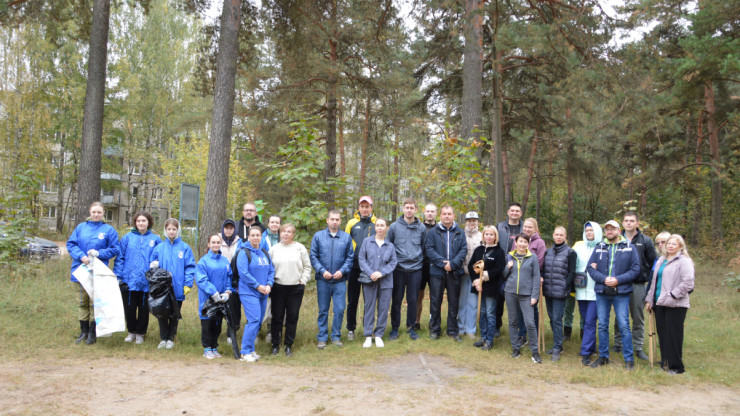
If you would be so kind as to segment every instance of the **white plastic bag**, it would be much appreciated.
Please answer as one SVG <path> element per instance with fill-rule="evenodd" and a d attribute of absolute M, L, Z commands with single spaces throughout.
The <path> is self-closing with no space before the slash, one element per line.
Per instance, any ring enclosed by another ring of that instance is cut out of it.
<path fill-rule="evenodd" d="M 114 273 L 101 261 L 97 258 L 92 258 L 91 264 L 87 266 L 82 264 L 73 272 L 73 276 L 79 281 L 88 294 L 93 300 L 97 337 L 106 337 L 115 332 L 122 332 L 126 331 L 123 303 L 117 279 Z"/>

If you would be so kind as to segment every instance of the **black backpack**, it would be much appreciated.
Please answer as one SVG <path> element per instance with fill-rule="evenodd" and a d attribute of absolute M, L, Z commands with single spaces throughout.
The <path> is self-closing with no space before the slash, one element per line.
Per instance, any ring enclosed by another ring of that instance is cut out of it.
<path fill-rule="evenodd" d="M 244 251 L 246 256 L 247 256 L 248 264 L 251 264 L 251 251 L 245 247 L 241 247 L 234 255 L 231 260 L 232 282 L 232 288 L 234 291 L 238 291 L 239 274 L 237 265 L 237 261 L 239 252 Z M 268 252 L 263 248 L 260 249 L 265 255 L 270 263 L 272 263 L 271 259 Z"/>

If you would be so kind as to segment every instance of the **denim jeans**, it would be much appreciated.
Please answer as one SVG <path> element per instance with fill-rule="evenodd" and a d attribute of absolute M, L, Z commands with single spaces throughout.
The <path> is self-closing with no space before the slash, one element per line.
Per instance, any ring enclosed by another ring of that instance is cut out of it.
<path fill-rule="evenodd" d="M 562 350 L 563 332 L 563 317 L 566 299 L 558 299 L 545 297 L 547 311 L 550 321 L 551 328 L 553 333 L 553 349 L 557 351 Z"/>
<path fill-rule="evenodd" d="M 480 323 L 481 337 L 484 341 L 492 343 L 495 335 L 497 324 L 496 312 L 497 308 L 497 304 L 496 297 L 490 297 L 482 296 L 481 300 Z"/>
<path fill-rule="evenodd" d="M 598 320 L 599 340 L 599 356 L 605 358 L 609 358 L 609 328 L 610 312 L 613 305 L 617 322 L 620 327 L 623 349 L 623 356 L 626 362 L 634 361 L 631 329 L 629 325 L 629 314 L 630 294 L 610 296 L 597 293 L 596 300 Z"/>
<path fill-rule="evenodd" d="M 477 298 L 477 294 L 472 293 L 471 290 L 472 285 L 470 276 L 466 274 L 460 278 L 460 291 L 458 315 L 458 322 L 459 332 L 465 334 L 475 334 L 476 330 Z"/>
<path fill-rule="evenodd" d="M 317 341 L 328 341 L 328 320 L 329 308 L 333 301 L 333 318 L 331 332 L 331 340 L 339 340 L 341 335 L 341 329 L 346 305 L 345 300 L 345 296 L 347 289 L 347 285 L 346 281 L 336 282 L 328 281 L 320 277 L 317 281 L 317 295 L 319 311 L 317 321 L 319 331 L 317 337 Z"/>
<path fill-rule="evenodd" d="M 596 328 L 597 320 L 596 301 L 591 301 L 579 300 L 578 302 L 580 314 L 583 319 L 583 323 L 581 327 L 584 331 L 581 345 L 580 356 L 589 356 L 596 351 Z"/>

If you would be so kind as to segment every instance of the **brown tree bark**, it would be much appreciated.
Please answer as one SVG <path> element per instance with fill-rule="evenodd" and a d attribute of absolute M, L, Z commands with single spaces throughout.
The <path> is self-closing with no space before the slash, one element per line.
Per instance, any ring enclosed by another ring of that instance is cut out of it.
<path fill-rule="evenodd" d="M 371 107 L 371 97 L 368 95 L 366 102 L 363 127 L 361 151 L 360 176 L 359 183 L 360 194 L 365 195 L 365 186 L 367 158 L 367 152 L 369 136 Z"/>
<path fill-rule="evenodd" d="M 537 147 L 538 141 L 538 132 L 535 130 L 532 140 L 527 170 L 527 178 L 522 199 L 522 212 L 526 211 L 527 206 L 531 187 L 531 183 L 534 176 L 534 164 L 536 156 Z"/>
<path fill-rule="evenodd" d="M 107 55 L 107 46 L 109 30 L 110 12 L 110 0 L 94 0 L 93 7 L 93 14 L 90 38 L 87 81 L 82 130 L 80 169 L 78 183 L 78 193 L 75 223 L 83 221 L 89 214 L 89 204 L 100 199 L 100 183 L 102 148 L 102 142 Z"/>
<path fill-rule="evenodd" d="M 228 189 L 229 164 L 231 151 L 231 139 L 234 109 L 235 89 L 235 81 L 239 48 L 238 36 L 240 24 L 241 0 L 224 0 L 220 24 L 220 29 L 214 98 L 206 179 L 205 200 L 197 252 L 202 255 L 207 249 L 207 240 L 209 235 L 219 231 L 222 222 L 226 215 L 226 208 Z"/>
<path fill-rule="evenodd" d="M 56 215 L 56 231 L 60 234 L 64 232 L 64 228 L 65 218 L 63 214 L 64 208 L 64 194 L 65 190 L 64 181 L 65 152 L 66 146 L 66 133 L 59 133 L 61 138 L 60 143 L 60 152 L 58 160 L 56 184 L 57 188 Z"/>
<path fill-rule="evenodd" d="M 465 0 L 465 15 L 463 27 L 465 42 L 464 46 L 463 77 L 463 86 L 461 108 L 462 127 L 461 134 L 463 143 L 468 143 L 480 136 L 480 132 L 473 132 L 481 127 L 482 121 L 482 44 L 482 5 L 481 0 Z"/>
<path fill-rule="evenodd" d="M 707 133 L 709 140 L 710 159 L 711 169 L 711 220 L 712 236 L 715 241 L 721 243 L 723 238 L 722 219 L 722 200 L 721 177 L 721 165 L 718 132 L 715 122 L 715 112 L 716 112 L 713 87 L 712 81 L 707 81 L 704 86 L 705 107 L 707 124 Z"/>
<path fill-rule="evenodd" d="M 343 101 L 340 97 L 338 100 L 338 108 L 337 112 L 338 120 L 338 140 L 340 163 L 340 172 L 341 176 L 346 176 L 345 146 L 344 139 L 344 133 L 343 122 L 344 110 Z"/>
<path fill-rule="evenodd" d="M 698 244 L 700 235 L 699 234 L 701 228 L 702 208 L 700 196 L 696 194 L 694 209 L 693 225 L 690 237 L 692 244 Z M 695 149 L 695 160 L 697 164 L 696 173 L 697 181 L 701 180 L 701 152 L 703 132 L 703 126 L 702 122 L 703 114 L 700 114 L 697 126 L 697 137 Z"/>

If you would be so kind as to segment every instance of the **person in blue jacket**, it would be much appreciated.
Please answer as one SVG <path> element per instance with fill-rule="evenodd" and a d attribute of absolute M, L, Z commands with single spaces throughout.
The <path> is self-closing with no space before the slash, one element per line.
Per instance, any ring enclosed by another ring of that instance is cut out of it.
<path fill-rule="evenodd" d="M 125 316 L 128 333 L 124 341 L 142 344 L 148 328 L 149 319 L 148 296 L 149 286 L 145 274 L 149 267 L 151 254 L 154 249 L 161 241 L 160 237 L 153 233 L 150 229 L 154 226 L 152 216 L 145 212 L 138 212 L 133 216 L 134 228 L 120 239 L 120 254 L 116 259 L 113 271 L 118 278 L 121 289 Z"/>
<path fill-rule="evenodd" d="M 66 245 L 68 252 L 72 260 L 71 272 L 75 271 L 80 265 L 88 265 L 95 257 L 107 264 L 109 260 L 117 256 L 119 252 L 118 234 L 114 228 L 103 221 L 104 207 L 100 202 L 93 202 L 89 207 L 90 216 L 86 221 L 78 224 L 70 236 Z M 78 294 L 78 316 L 81 332 L 74 344 L 78 344 L 84 340 L 87 345 L 95 344 L 96 340 L 96 324 L 94 317 L 93 301 L 75 277 L 71 275 L 70 280 L 74 284 Z"/>
<path fill-rule="evenodd" d="M 220 334 L 222 319 L 215 320 L 202 316 L 202 309 L 209 297 L 214 301 L 227 302 L 232 291 L 231 281 L 232 273 L 229 261 L 220 252 L 222 242 L 218 233 L 210 236 L 208 240 L 209 252 L 199 260 L 196 267 L 195 278 L 198 289 L 199 306 L 198 311 L 201 322 L 201 339 L 204 350 L 203 357 L 209 359 L 220 358 L 221 356 L 217 349 L 218 345 L 217 341 Z"/>
<path fill-rule="evenodd" d="M 195 262 L 192 250 L 180 237 L 181 233 L 180 223 L 177 219 L 171 218 L 166 220 L 164 229 L 166 238 L 161 244 L 156 245 L 150 256 L 150 269 L 159 267 L 169 271 L 172 276 L 172 283 L 179 310 L 186 296 L 192 288 L 194 282 Z M 178 320 L 174 318 L 158 318 L 161 341 L 157 348 L 173 349 L 178 326 Z"/>
<path fill-rule="evenodd" d="M 246 324 L 242 339 L 241 356 L 241 361 L 254 362 L 261 358 L 255 351 L 255 340 L 259 331 L 265 312 L 268 298 L 274 282 L 275 269 L 273 263 L 260 244 L 262 237 L 259 228 L 255 227 L 249 230 L 248 239 L 248 244 L 243 244 L 237 255 L 237 265 L 239 276 L 239 296 L 244 309 Z M 246 256 L 247 249 L 251 256 Z"/>

